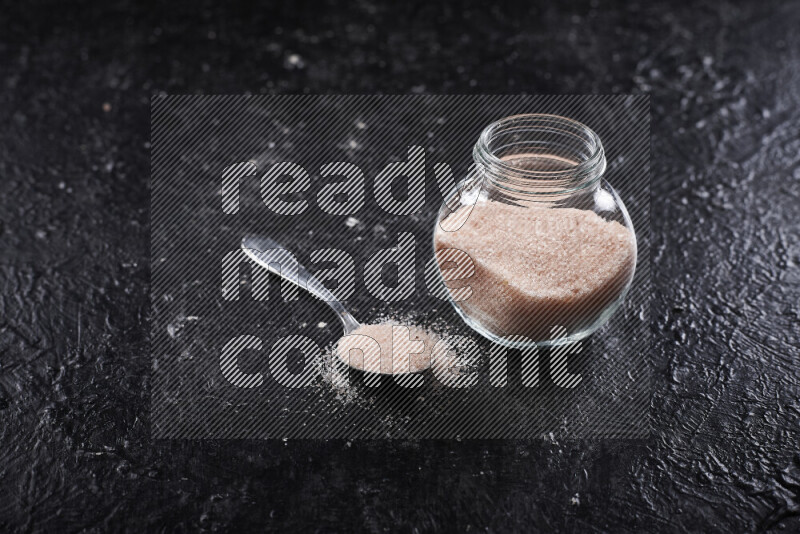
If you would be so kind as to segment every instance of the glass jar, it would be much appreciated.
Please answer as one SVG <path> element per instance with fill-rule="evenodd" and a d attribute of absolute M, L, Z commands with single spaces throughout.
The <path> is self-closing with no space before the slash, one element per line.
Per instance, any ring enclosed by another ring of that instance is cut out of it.
<path fill-rule="evenodd" d="M 491 124 L 482 133 L 473 150 L 474 163 L 465 179 L 446 195 L 439 213 L 434 231 L 434 254 L 454 308 L 469 326 L 494 342 L 516 347 L 556 345 L 581 340 L 603 325 L 622 302 L 634 276 L 637 251 L 635 232 L 625 206 L 613 188 L 602 178 L 607 165 L 604 150 L 597 133 L 577 121 L 554 115 L 532 114 L 508 117 Z"/>

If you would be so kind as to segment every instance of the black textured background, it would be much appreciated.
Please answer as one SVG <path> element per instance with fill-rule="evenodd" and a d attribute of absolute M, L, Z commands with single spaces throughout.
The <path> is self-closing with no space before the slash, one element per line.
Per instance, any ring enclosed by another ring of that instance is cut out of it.
<path fill-rule="evenodd" d="M 441 8 L 422 1 L 385 8 L 361 1 L 342 6 L 299 2 L 226 11 L 203 2 L 158 11 L 117 2 L 86 6 L 4 2 L 0 23 L 0 530 L 27 532 L 259 529 L 278 531 L 665 531 L 800 531 L 800 370 L 800 106 L 800 3 L 764 1 L 748 3 L 545 4 L 471 9 Z M 321 92 L 542 93 L 651 92 L 653 123 L 653 309 L 655 392 L 652 406 L 654 434 L 649 442 L 392 442 L 154 441 L 149 438 L 148 251 L 149 100 L 158 93 Z"/>

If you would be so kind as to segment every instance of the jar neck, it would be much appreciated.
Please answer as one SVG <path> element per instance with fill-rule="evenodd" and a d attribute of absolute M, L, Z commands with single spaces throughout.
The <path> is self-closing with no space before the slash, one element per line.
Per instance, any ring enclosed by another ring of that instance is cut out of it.
<path fill-rule="evenodd" d="M 522 200 L 538 200 L 551 202 L 596 189 L 606 168 L 606 160 L 603 147 L 597 134 L 582 123 L 560 116 L 541 114 L 526 114 L 513 116 L 502 119 L 485 128 L 474 148 L 473 155 L 479 174 L 483 175 L 484 186 L 504 196 Z"/>

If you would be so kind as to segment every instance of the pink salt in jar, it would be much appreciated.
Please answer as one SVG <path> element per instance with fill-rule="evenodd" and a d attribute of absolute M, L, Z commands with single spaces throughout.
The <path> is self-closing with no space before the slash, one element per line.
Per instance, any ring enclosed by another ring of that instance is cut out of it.
<path fill-rule="evenodd" d="M 636 237 L 628 212 L 614 189 L 603 179 L 607 159 L 598 134 L 577 121 L 554 115 L 533 114 L 512 116 L 493 123 L 483 131 L 473 151 L 474 163 L 467 178 L 447 195 L 438 215 L 433 241 L 439 269 L 455 309 L 468 325 L 485 337 L 504 345 L 519 347 L 567 343 L 583 339 L 604 324 L 623 301 L 633 278 L 637 255 Z"/>

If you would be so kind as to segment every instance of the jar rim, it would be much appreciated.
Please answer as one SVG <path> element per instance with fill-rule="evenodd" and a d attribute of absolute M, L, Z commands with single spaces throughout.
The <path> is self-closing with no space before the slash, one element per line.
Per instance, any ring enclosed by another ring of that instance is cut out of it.
<path fill-rule="evenodd" d="M 556 194 L 561 195 L 578 191 L 596 184 L 606 169 L 606 160 L 603 145 L 598 135 L 590 128 L 579 121 L 558 115 L 546 114 L 520 114 L 503 118 L 488 125 L 482 132 L 473 150 L 473 157 L 476 163 L 484 169 L 490 180 L 494 185 L 515 193 L 538 194 Z M 586 151 L 573 166 L 566 169 L 548 170 L 522 168 L 509 162 L 496 154 L 497 150 L 492 148 L 492 141 L 514 130 L 530 135 L 533 131 L 542 139 L 541 143 L 547 142 L 547 134 L 569 136 Z"/>

